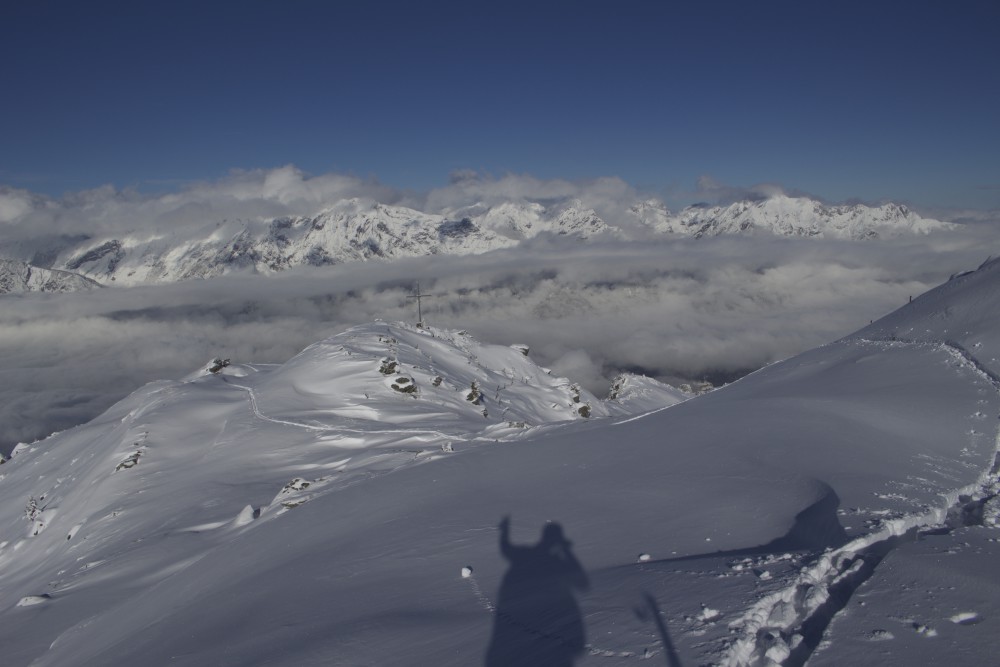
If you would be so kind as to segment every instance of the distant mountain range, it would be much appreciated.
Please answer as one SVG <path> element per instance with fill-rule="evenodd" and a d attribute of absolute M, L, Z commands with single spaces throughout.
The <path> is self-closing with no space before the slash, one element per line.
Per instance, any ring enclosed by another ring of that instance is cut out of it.
<path fill-rule="evenodd" d="M 355 198 L 339 201 L 314 215 L 251 220 L 227 220 L 176 229 L 141 229 L 112 236 L 82 236 L 0 244 L 0 255 L 17 262 L 4 264 L 7 277 L 0 285 L 0 292 L 40 289 L 80 289 L 99 284 L 132 285 L 212 277 L 243 270 L 266 274 L 302 266 L 319 266 L 358 261 L 444 254 L 476 254 L 513 246 L 543 234 L 587 240 L 593 238 L 639 239 L 654 236 L 704 237 L 731 234 L 753 234 L 865 240 L 921 234 L 954 226 L 950 223 L 923 218 L 899 204 L 872 207 L 860 204 L 829 206 L 812 199 L 777 196 L 762 200 L 738 202 L 727 206 L 694 205 L 674 214 L 657 200 L 639 201 L 610 222 L 575 199 L 549 203 L 514 201 L 493 205 L 478 204 L 432 213 Z M 50 269 L 79 275 L 79 281 L 41 271 Z"/>

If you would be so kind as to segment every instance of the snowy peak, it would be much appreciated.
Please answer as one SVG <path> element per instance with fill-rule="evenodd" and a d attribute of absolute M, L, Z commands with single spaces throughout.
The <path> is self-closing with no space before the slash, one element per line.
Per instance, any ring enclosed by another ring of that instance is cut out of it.
<path fill-rule="evenodd" d="M 481 203 L 470 206 L 454 209 L 448 212 L 451 217 L 474 221 L 483 228 L 515 241 L 520 241 L 533 237 L 545 228 L 546 210 L 541 204 L 523 201 L 514 201 L 491 206 Z"/>
<path fill-rule="evenodd" d="M 355 198 L 340 201 L 312 216 L 284 217 L 266 220 L 226 221 L 186 232 L 186 236 L 134 233 L 115 238 L 90 239 L 60 254 L 58 261 L 64 269 L 80 272 L 100 281 L 126 285 L 211 277 L 242 270 L 266 274 L 300 266 L 318 266 L 350 262 L 445 254 L 476 254 L 508 247 L 544 232 L 586 239 L 611 229 L 592 209 L 571 206 L 551 209 L 532 203 L 507 203 L 491 208 L 478 206 L 437 214 Z"/>
<path fill-rule="evenodd" d="M 861 204 L 829 206 L 808 198 L 777 195 L 764 200 L 736 202 L 727 206 L 689 206 L 675 216 L 659 214 L 648 206 L 639 210 L 639 214 L 659 232 L 690 235 L 695 237 L 764 232 L 782 236 L 796 236 L 861 240 L 896 237 L 906 234 L 924 234 L 937 230 L 953 228 L 953 224 L 922 218 L 902 205 L 888 204 L 872 207 Z"/>
<path fill-rule="evenodd" d="M 447 211 L 446 215 L 451 218 L 462 219 L 504 237 L 517 241 L 529 239 L 543 233 L 576 237 L 587 239 L 599 234 L 620 232 L 610 226 L 593 210 L 578 200 L 570 200 L 562 204 L 546 206 L 538 202 L 524 201 L 503 202 L 492 206 L 480 203 Z"/>
<path fill-rule="evenodd" d="M 271 273 L 299 266 L 318 266 L 348 262 L 445 254 L 476 254 L 510 246 L 544 231 L 586 239 L 610 229 L 593 210 L 571 208 L 552 213 L 539 206 L 506 206 L 485 210 L 480 216 L 432 215 L 408 208 L 355 199 L 341 201 L 314 216 L 277 218 L 270 220 L 222 223 L 195 233 L 186 239 L 134 234 L 120 238 L 96 240 L 67 254 L 62 260 L 65 268 L 119 284 L 164 282 L 220 275 L 240 270 Z"/>
<path fill-rule="evenodd" d="M 512 242 L 465 220 L 455 221 L 410 209 L 353 199 L 340 202 L 314 216 L 290 217 L 252 221 L 230 221 L 188 232 L 188 238 L 153 236 L 136 233 L 119 238 L 93 241 L 67 254 L 62 260 L 67 267 L 103 280 L 124 284 L 163 282 L 216 276 L 240 270 L 271 273 L 299 266 L 317 266 L 355 261 L 441 254 L 470 254 L 505 247 Z"/>

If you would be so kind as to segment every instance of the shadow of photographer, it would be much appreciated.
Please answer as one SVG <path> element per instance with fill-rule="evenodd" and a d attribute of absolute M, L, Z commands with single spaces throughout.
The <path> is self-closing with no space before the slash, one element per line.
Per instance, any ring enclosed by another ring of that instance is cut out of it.
<path fill-rule="evenodd" d="M 589 583 L 586 574 L 571 550 L 572 544 L 565 536 L 559 523 L 549 523 L 544 526 L 539 542 L 534 545 L 513 545 L 510 540 L 510 518 L 506 517 L 500 522 L 500 552 L 510 564 L 501 584 L 496 605 L 492 638 L 485 659 L 485 667 L 571 667 L 585 649 L 586 636 L 582 615 L 574 592 L 587 590 Z"/>

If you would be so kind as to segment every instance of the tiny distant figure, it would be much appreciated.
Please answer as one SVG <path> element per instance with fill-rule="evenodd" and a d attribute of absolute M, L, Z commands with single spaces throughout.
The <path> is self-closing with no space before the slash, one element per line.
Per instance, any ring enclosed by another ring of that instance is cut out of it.
<path fill-rule="evenodd" d="M 493 635 L 486 656 L 485 667 L 572 667 L 575 660 L 585 650 L 586 640 L 582 616 L 573 591 L 584 591 L 590 586 L 585 572 L 571 551 L 571 544 L 558 523 L 547 523 L 543 529 L 540 541 L 534 546 L 513 545 L 510 541 L 510 519 L 506 516 L 500 523 L 500 551 L 510 565 L 502 581 L 495 612 Z"/>

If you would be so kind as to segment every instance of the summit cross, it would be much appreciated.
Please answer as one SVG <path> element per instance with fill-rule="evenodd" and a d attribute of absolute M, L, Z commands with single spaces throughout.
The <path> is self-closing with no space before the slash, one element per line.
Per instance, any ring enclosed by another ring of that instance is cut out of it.
<path fill-rule="evenodd" d="M 428 297 L 437 296 L 439 295 L 427 294 L 422 294 L 420 290 L 419 281 L 416 285 L 415 293 L 407 296 L 407 298 L 415 299 L 418 307 L 418 320 L 417 325 L 423 327 L 421 299 Z"/>

